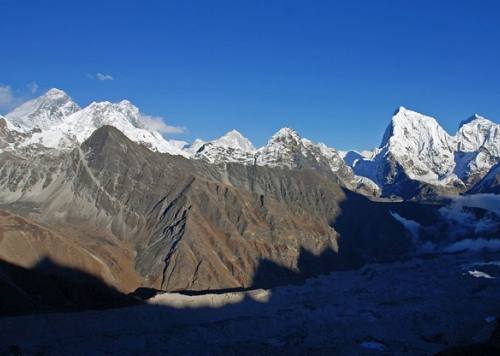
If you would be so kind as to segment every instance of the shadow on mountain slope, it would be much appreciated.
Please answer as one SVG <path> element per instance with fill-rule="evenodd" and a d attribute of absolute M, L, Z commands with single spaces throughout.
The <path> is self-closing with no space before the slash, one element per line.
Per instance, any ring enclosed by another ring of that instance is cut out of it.
<path fill-rule="evenodd" d="M 46 256 L 30 269 L 22 267 L 0 260 L 0 316 L 38 312 L 71 311 L 119 307 L 136 304 L 161 292 L 151 288 L 141 287 L 129 295 L 120 292 L 97 277 L 80 270 L 59 265 Z M 308 278 L 338 270 L 357 268 L 368 262 L 379 260 L 392 260 L 400 258 L 405 252 L 409 242 L 398 225 L 389 225 L 394 231 L 383 228 L 375 229 L 376 219 L 364 225 L 355 219 L 354 214 L 358 208 L 357 204 L 347 202 L 351 200 L 346 198 L 345 207 L 333 226 L 341 235 L 338 252 L 331 248 L 327 248 L 317 255 L 301 247 L 297 259 L 296 266 L 287 267 L 266 258 L 260 258 L 250 287 L 215 289 L 200 291 L 181 290 L 177 292 L 187 295 L 217 294 L 263 288 L 271 288 L 282 285 L 301 284 Z M 365 237 L 365 229 L 372 229 L 373 239 Z"/>
<path fill-rule="evenodd" d="M 412 254 L 412 243 L 407 230 L 391 216 L 391 211 L 397 211 L 403 215 L 427 224 L 433 223 L 436 218 L 434 207 L 427 207 L 412 203 L 377 203 L 355 193 L 345 191 L 345 199 L 339 203 L 339 213 L 329 224 L 338 234 L 337 249 L 328 246 L 318 253 L 311 252 L 304 247 L 300 247 L 297 255 L 288 266 L 266 258 L 258 259 L 251 283 L 247 286 L 201 290 L 178 290 L 177 292 L 189 295 L 197 295 L 236 292 L 260 288 L 271 288 L 282 285 L 302 283 L 305 279 L 338 270 L 356 269 L 369 262 L 386 262 L 405 259 Z M 154 289 L 143 286 L 130 296 L 121 293 L 89 273 L 59 265 L 46 257 L 30 270 L 4 261 L 0 261 L 0 282 L 3 286 L 1 315 L 39 311 L 61 310 L 65 311 L 123 306 L 152 297 L 158 292 Z"/>
<path fill-rule="evenodd" d="M 18 266 L 8 262 L 0 260 L 0 316 L 38 312 L 67 311 L 75 311 L 89 309 L 99 309 L 132 305 L 137 304 L 138 300 L 120 292 L 89 273 L 60 265 L 47 258 L 43 258 L 35 266 L 30 269 Z"/>

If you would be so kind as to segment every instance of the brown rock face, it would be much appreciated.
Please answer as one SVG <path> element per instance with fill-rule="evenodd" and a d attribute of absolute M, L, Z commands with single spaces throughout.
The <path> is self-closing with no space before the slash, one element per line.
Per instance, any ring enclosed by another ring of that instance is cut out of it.
<path fill-rule="evenodd" d="M 214 165 L 153 152 L 128 140 L 122 133 L 111 127 L 103 127 L 70 154 L 41 155 L 27 161 L 12 155 L 0 154 L 0 201 L 5 208 L 31 218 L 56 232 L 50 239 L 36 240 L 44 254 L 52 251 L 51 246 L 65 246 L 57 256 L 72 262 L 79 255 L 79 266 L 124 289 L 132 289 L 142 285 L 168 290 L 202 290 L 270 286 L 296 281 L 301 278 L 335 269 L 356 267 L 367 261 L 397 259 L 410 251 L 410 241 L 403 227 L 390 216 L 390 211 L 402 208 L 423 209 L 419 205 L 378 203 L 343 189 L 332 178 L 307 169 L 293 170 L 232 164 Z M 20 252 L 28 242 L 9 243 L 8 257 Z M 32 262 L 31 252 L 22 258 Z"/>
<path fill-rule="evenodd" d="M 41 261 L 48 260 L 55 264 L 83 271 L 95 276 L 109 284 L 125 290 L 132 288 L 136 285 L 139 279 L 132 267 L 132 257 L 127 249 L 116 246 L 101 246 L 90 241 L 76 238 L 77 233 L 65 235 L 52 231 L 38 224 L 16 215 L 0 210 L 0 260 L 8 262 L 28 269 L 38 265 Z M 120 261 L 120 263 L 111 263 L 114 261 Z"/>

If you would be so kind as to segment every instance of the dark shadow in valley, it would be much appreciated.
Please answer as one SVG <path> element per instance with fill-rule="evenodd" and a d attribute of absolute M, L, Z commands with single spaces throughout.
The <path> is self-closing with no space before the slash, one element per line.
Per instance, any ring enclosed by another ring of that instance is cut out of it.
<path fill-rule="evenodd" d="M 305 279 L 339 270 L 356 269 L 369 262 L 388 262 L 407 258 L 412 252 L 412 244 L 407 230 L 391 214 L 394 210 L 407 218 L 417 220 L 424 224 L 431 224 L 436 220 L 438 206 L 424 206 L 414 203 L 384 203 L 374 202 L 361 195 L 344 190 L 346 198 L 339 203 L 338 212 L 330 222 L 330 226 L 338 233 L 338 251 L 329 246 L 317 255 L 301 247 L 295 264 L 290 267 L 265 258 L 259 260 L 250 285 L 233 288 L 223 288 L 207 290 L 182 290 L 177 292 L 188 295 L 217 294 L 231 292 L 242 292 L 250 289 L 267 288 L 291 284 L 302 284 Z M 59 265 L 46 258 L 30 269 L 25 268 L 0 260 L 0 282 L 2 292 L 0 296 L 0 315 L 4 315 L 43 311 L 68 311 L 114 307 L 129 305 L 148 299 L 161 292 L 151 288 L 141 287 L 129 295 L 120 292 L 90 274 L 71 268 Z"/>
<path fill-rule="evenodd" d="M 280 285 L 301 284 L 308 278 L 333 271 L 358 268 L 369 262 L 386 262 L 403 259 L 411 253 L 411 243 L 403 226 L 391 216 L 391 211 L 422 221 L 433 222 L 432 207 L 421 207 L 408 203 L 387 203 L 382 209 L 379 204 L 354 194 L 348 193 L 346 199 L 340 203 L 340 211 L 330 225 L 339 233 L 338 252 L 329 248 L 316 255 L 301 248 L 295 268 L 289 268 L 267 259 L 260 260 L 250 288 L 233 288 L 205 291 L 183 291 L 183 294 L 200 295 L 243 291 L 248 289 L 276 287 Z M 116 308 L 137 304 L 162 292 L 149 288 L 139 288 L 130 295 L 122 293 L 86 272 L 59 265 L 46 258 L 31 269 L 21 267 L 0 260 L 0 316 L 37 313 L 81 311 L 87 309 Z M 159 329 L 165 334 L 179 332 L 179 326 L 194 321 L 197 325 L 203 322 L 215 323 L 253 315 L 263 316 L 278 305 L 287 305 L 286 293 L 276 293 L 272 290 L 267 300 L 256 300 L 249 293 L 236 303 L 217 306 L 206 303 L 200 306 L 186 304 L 178 307 L 144 304 L 140 307 L 127 309 L 127 318 L 120 318 L 121 330 L 134 331 L 141 327 L 141 333 L 159 335 Z M 300 342 L 294 338 L 290 344 L 276 345 L 267 342 L 277 328 L 289 328 L 286 324 L 259 323 L 259 339 L 245 346 L 245 354 L 298 352 L 328 352 L 324 350 L 301 349 Z M 3 327 L 0 320 L 0 353 L 21 354 L 25 349 L 22 339 L 1 332 Z M 62 342 L 55 336 L 48 341 L 43 338 L 43 347 L 58 348 Z M 238 323 L 238 331 L 245 335 L 251 328 L 255 328 L 255 323 Z M 132 345 L 143 342 L 138 334 L 130 333 L 127 342 Z M 87 340 L 80 335 L 70 335 L 74 342 L 82 342 L 81 347 L 89 348 Z M 228 350 L 212 345 L 207 347 L 207 352 L 222 353 Z M 36 339 L 39 331 L 43 334 L 43 330 L 37 329 L 37 321 L 33 320 L 32 336 Z M 183 345 L 183 352 L 193 351 L 194 343 Z M 108 315 L 105 322 L 114 323 L 117 319 Z M 95 320 L 77 318 L 76 323 Z M 228 343 L 229 351 L 234 351 Z M 86 327 L 92 329 L 92 323 Z"/>
<path fill-rule="evenodd" d="M 119 318 L 121 330 L 134 331 L 140 328 L 145 334 L 158 335 L 159 329 L 165 334 L 179 332 L 179 326 L 193 322 L 193 328 L 202 323 L 231 322 L 232 318 L 246 318 L 255 315 L 262 317 L 288 304 L 287 293 L 272 291 L 262 300 L 257 299 L 260 292 L 245 293 L 241 299 L 229 296 L 218 304 L 216 296 L 187 301 L 180 299 L 169 305 L 144 304 L 144 301 L 164 292 L 142 286 L 128 296 L 85 272 L 59 265 L 46 258 L 30 269 L 0 260 L 0 352 L 21 353 L 26 349 L 22 339 L 13 334 L 2 333 L 2 317 L 26 314 L 64 312 L 124 307 L 142 304 L 139 308 L 128 308 L 126 312 L 127 318 Z M 424 225 L 430 225 L 436 222 L 439 206 L 410 203 L 379 203 L 345 190 L 345 199 L 339 203 L 338 210 L 329 223 L 338 234 L 338 251 L 328 247 L 317 255 L 301 247 L 294 267 L 287 267 L 269 259 L 259 259 L 250 287 L 246 287 L 196 291 L 178 291 L 185 295 L 217 294 L 304 283 L 306 279 L 331 272 L 359 268 L 367 263 L 403 260 L 412 255 L 412 241 L 406 228 L 392 216 L 393 212 Z M 244 346 L 247 354 L 266 353 L 283 353 L 300 350 L 300 344 L 275 345 L 266 341 L 273 336 L 275 328 L 289 328 L 287 323 L 258 323 L 259 339 Z M 56 348 L 62 344 L 56 335 L 48 341 L 39 327 L 40 323 L 33 318 L 29 327 L 33 327 L 32 335 L 36 340 L 39 331 L 45 345 Z M 238 323 L 238 332 L 244 335 L 255 328 L 255 323 Z M 94 318 L 90 312 L 88 317 L 76 318 L 78 322 L 83 322 L 82 327 L 91 329 Z M 68 331 L 70 339 L 80 340 L 82 348 L 90 346 L 82 344 L 88 341 L 79 334 L 74 336 Z M 129 344 L 137 343 L 140 348 L 141 338 L 130 331 Z M 213 346 L 206 352 L 222 353 L 227 350 Z M 373 278 L 371 269 L 359 272 L 367 279 Z M 116 317 L 108 314 L 104 323 L 116 323 Z M 185 352 L 193 351 L 195 344 L 182 346 Z M 304 353 L 315 351 L 303 348 Z M 85 320 L 89 320 L 89 325 L 85 326 Z M 230 300 L 237 300 L 233 305 Z M 58 325 L 52 327 L 57 331 Z M 326 350 L 315 350 L 321 353 Z"/>
<path fill-rule="evenodd" d="M 122 293 L 103 282 L 98 278 L 88 273 L 72 268 L 59 265 L 48 258 L 44 258 L 31 268 L 26 268 L 4 261 L 0 260 L 0 316 L 42 312 L 61 311 L 65 312 L 89 309 L 98 309 L 127 306 L 139 303 L 138 299 Z"/>

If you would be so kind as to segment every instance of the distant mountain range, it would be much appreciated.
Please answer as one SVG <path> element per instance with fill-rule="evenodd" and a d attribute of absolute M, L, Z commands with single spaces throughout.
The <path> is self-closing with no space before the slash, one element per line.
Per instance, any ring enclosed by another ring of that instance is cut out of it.
<path fill-rule="evenodd" d="M 130 291 L 142 286 L 171 291 L 203 291 L 217 289 L 271 287 L 337 269 L 355 268 L 372 261 L 389 261 L 411 256 L 420 250 L 439 249 L 440 244 L 451 244 L 457 236 L 476 237 L 474 221 L 483 219 L 479 236 L 485 240 L 498 235 L 498 216 L 475 205 L 455 222 L 451 212 L 441 209 L 446 203 L 443 195 L 486 192 L 499 193 L 499 125 L 478 116 L 464 122 L 456 135 L 450 136 L 432 118 L 401 108 L 395 114 L 379 147 L 372 152 L 343 152 L 303 138 L 291 128 L 281 128 L 262 148 L 257 148 L 246 138 L 234 130 L 213 141 L 197 140 L 191 144 L 168 140 L 149 126 L 140 111 L 128 101 L 93 103 L 82 109 L 60 90 L 51 89 L 44 95 L 26 103 L 0 119 L 0 210 L 0 215 L 5 223 L 0 225 L 0 259 L 28 268 L 40 257 L 89 272 L 121 290 Z M 10 286 L 13 281 L 0 276 L 0 282 Z M 454 227 L 467 222 L 456 234 Z"/>
<path fill-rule="evenodd" d="M 58 89 L 51 89 L 41 96 L 23 104 L 0 119 L 0 150 L 31 155 L 50 150 L 70 150 L 82 143 L 97 129 L 106 125 L 114 126 L 130 139 L 154 151 L 202 160 L 214 164 L 234 163 L 294 169 L 308 168 L 330 173 L 343 185 L 349 189 L 373 196 L 396 197 L 407 199 L 427 199 L 442 195 L 453 195 L 470 191 L 478 192 L 496 190 L 496 179 L 492 179 L 491 169 L 500 162 L 500 125 L 476 114 L 461 123 L 458 132 L 451 137 L 434 118 L 400 107 L 395 113 L 385 133 L 379 148 L 359 153 L 355 151 L 343 152 L 303 138 L 293 129 L 283 128 L 273 135 L 265 146 L 258 149 L 238 131 L 233 130 L 213 141 L 196 140 L 191 144 L 181 141 L 165 139 L 160 133 L 147 125 L 147 121 L 137 107 L 125 99 L 118 103 L 94 102 L 82 109 L 66 93 Z M 480 181 L 488 175 L 488 181 Z"/>

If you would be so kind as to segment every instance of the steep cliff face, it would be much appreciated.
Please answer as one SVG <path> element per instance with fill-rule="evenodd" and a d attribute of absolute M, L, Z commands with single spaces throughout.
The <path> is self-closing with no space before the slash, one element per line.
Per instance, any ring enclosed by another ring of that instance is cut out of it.
<path fill-rule="evenodd" d="M 319 274 L 329 269 L 352 267 L 373 259 L 380 260 L 397 258 L 408 252 L 410 245 L 403 227 L 391 217 L 389 205 L 385 205 L 375 214 L 364 214 L 362 224 L 372 228 L 357 231 L 350 236 L 344 224 L 359 215 L 359 210 L 371 211 L 374 203 L 354 193 L 347 193 L 331 179 L 311 170 L 295 170 L 234 164 L 220 166 L 155 152 L 131 141 L 114 127 L 105 126 L 97 131 L 78 148 L 69 153 L 39 155 L 29 160 L 5 152 L 0 155 L 2 162 L 0 172 L 1 202 L 10 209 L 42 222 L 57 232 L 78 231 L 80 239 L 100 240 L 100 244 L 118 246 L 128 251 L 133 258 L 134 269 L 140 277 L 135 286 L 144 285 L 169 290 L 198 290 L 247 287 L 255 285 L 254 276 L 262 261 L 269 261 L 292 270 L 297 270 L 300 251 L 306 250 L 315 255 L 324 255 L 329 261 L 320 267 L 299 267 Z M 260 283 L 278 283 L 270 269 L 269 280 Z M 100 258 L 105 254 L 94 246 L 90 249 Z M 287 283 L 282 277 L 279 283 Z"/>
<path fill-rule="evenodd" d="M 395 113 L 378 148 L 370 158 L 357 157 L 351 160 L 355 174 L 372 179 L 381 189 L 384 196 L 396 195 L 406 199 L 415 198 L 432 198 L 439 195 L 454 195 L 466 192 L 482 179 L 500 159 L 500 126 L 476 114 L 461 124 L 457 133 L 451 137 L 434 118 L 400 107 Z"/>

